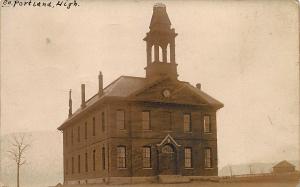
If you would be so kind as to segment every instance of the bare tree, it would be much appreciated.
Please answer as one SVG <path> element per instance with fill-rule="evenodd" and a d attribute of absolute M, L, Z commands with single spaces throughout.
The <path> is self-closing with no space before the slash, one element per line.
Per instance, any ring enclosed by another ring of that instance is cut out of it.
<path fill-rule="evenodd" d="M 25 154 L 25 153 L 28 149 L 30 146 L 30 145 L 26 140 L 26 135 L 24 134 L 20 134 L 12 137 L 12 141 L 10 143 L 10 147 L 8 151 L 8 153 L 11 159 L 16 162 L 17 168 L 17 187 L 21 186 L 20 185 L 20 167 L 26 163 Z"/>

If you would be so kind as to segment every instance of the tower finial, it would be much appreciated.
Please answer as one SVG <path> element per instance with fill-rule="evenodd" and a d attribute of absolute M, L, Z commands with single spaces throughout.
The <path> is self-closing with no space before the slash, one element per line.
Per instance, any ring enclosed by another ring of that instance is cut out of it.
<path fill-rule="evenodd" d="M 72 93 L 72 89 L 70 89 L 69 92 L 69 112 L 68 116 L 71 117 L 72 115 L 72 99 L 71 95 Z"/>

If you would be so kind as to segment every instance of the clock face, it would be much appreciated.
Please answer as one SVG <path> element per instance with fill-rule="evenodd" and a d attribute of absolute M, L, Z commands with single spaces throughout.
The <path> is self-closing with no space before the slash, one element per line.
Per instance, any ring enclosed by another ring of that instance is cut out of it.
<path fill-rule="evenodd" d="M 163 92 L 163 96 L 167 98 L 170 97 L 171 94 L 169 90 L 167 89 L 166 88 Z"/>

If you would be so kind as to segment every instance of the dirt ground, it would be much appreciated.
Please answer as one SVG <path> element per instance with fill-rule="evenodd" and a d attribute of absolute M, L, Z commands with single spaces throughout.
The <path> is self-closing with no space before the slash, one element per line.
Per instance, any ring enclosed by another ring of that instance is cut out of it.
<path fill-rule="evenodd" d="M 87 185 L 83 187 L 105 187 L 103 186 L 110 187 L 300 187 L 300 185 L 298 186 L 300 183 L 292 182 L 285 183 L 281 182 L 275 183 L 255 183 L 253 182 L 249 183 L 245 183 L 239 182 L 241 183 L 222 183 L 204 182 L 192 182 L 192 183 L 172 184 L 142 184 L 122 185 Z M 76 187 L 78 186 L 73 186 Z M 79 186 L 82 187 L 84 186 Z"/>

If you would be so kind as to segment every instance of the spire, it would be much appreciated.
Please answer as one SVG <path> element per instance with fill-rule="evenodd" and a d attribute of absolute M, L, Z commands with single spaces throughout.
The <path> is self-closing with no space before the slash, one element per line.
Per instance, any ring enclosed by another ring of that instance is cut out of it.
<path fill-rule="evenodd" d="M 165 5 L 161 3 L 158 3 L 153 6 L 153 14 L 151 19 L 150 26 L 149 25 L 150 30 L 156 30 L 154 29 L 161 30 L 169 30 L 171 26 L 171 22 L 170 21 L 168 15 L 166 11 L 166 7 Z"/>
<path fill-rule="evenodd" d="M 162 3 L 154 4 L 153 12 L 149 28 L 151 29 L 146 35 L 144 39 L 146 42 L 147 61 L 146 74 L 146 78 L 151 78 L 149 79 L 156 78 L 162 76 L 167 76 L 171 78 L 177 79 L 178 75 L 177 74 L 177 65 L 175 59 L 175 37 L 178 35 L 175 33 L 175 29 L 171 29 L 171 23 L 166 10 L 166 6 Z"/>
<path fill-rule="evenodd" d="M 72 115 L 72 98 L 71 97 L 72 91 L 70 88 L 69 93 L 69 112 L 68 116 L 71 117 Z"/>

